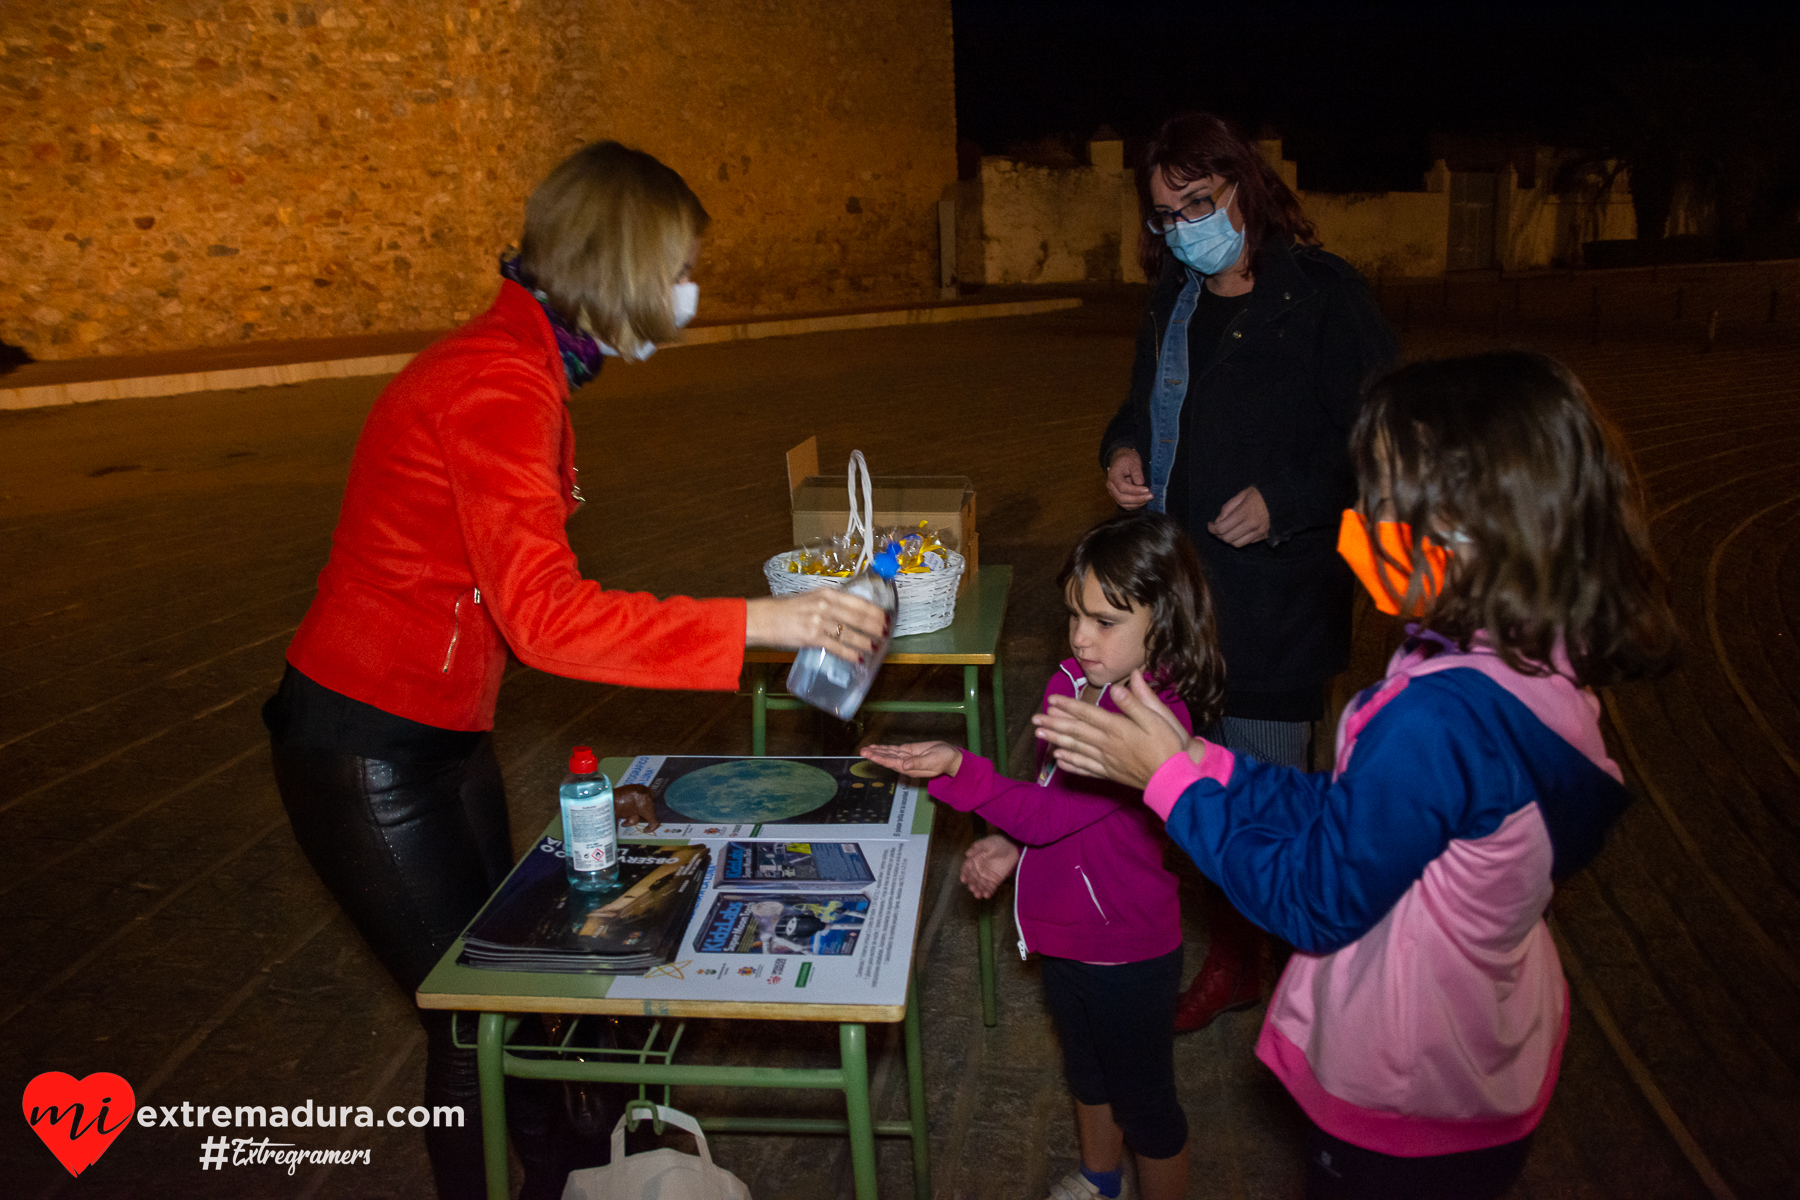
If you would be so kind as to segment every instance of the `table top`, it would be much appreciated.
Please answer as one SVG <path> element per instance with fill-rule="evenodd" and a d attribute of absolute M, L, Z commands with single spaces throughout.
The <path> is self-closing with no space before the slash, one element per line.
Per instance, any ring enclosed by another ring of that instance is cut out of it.
<path fill-rule="evenodd" d="M 571 1014 L 637 1015 L 676 1018 L 708 1018 L 889 1023 L 904 1019 L 905 1004 L 799 1003 L 786 1000 L 654 999 L 608 995 L 616 982 L 626 976 L 495 970 L 470 967 L 456 962 L 464 943 L 459 936 L 418 989 L 416 999 L 421 1008 L 489 1012 L 549 1012 Z M 914 842 L 921 861 L 927 852 L 935 805 L 920 786 L 909 841 Z M 921 905 L 915 905 L 907 922 L 904 913 L 895 931 L 905 930 L 905 966 L 908 970 L 919 926 Z M 599 765 L 609 778 L 620 778 L 631 759 L 609 758 Z M 545 835 L 561 838 L 560 814 L 546 827 Z M 625 844 L 659 841 L 653 837 L 621 839 Z M 778 828 L 764 838 L 781 836 Z"/>
<path fill-rule="evenodd" d="M 978 570 L 957 602 L 953 622 L 942 630 L 894 638 L 884 661 L 893 665 L 990 665 L 995 661 L 1012 575 L 1010 565 L 985 565 Z M 794 660 L 794 651 L 747 649 L 744 661 L 752 663 L 786 663 Z"/>

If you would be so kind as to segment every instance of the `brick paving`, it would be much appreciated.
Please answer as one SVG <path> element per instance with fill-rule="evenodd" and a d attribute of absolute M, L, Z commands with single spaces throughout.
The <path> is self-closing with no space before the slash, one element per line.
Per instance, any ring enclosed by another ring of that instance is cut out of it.
<path fill-rule="evenodd" d="M 379 379 L 0 413 L 0 532 L 9 601 L 0 624 L 0 1079 L 17 1088 L 42 1070 L 120 1072 L 145 1102 L 413 1104 L 421 1089 L 422 1051 L 410 1013 L 296 852 L 269 779 L 257 715 L 324 557 L 351 445 Z M 1524 341 L 1565 357 L 1627 434 L 1647 478 L 1657 544 L 1672 570 L 1688 654 L 1675 675 L 1607 695 L 1608 740 L 1639 794 L 1596 866 L 1560 889 L 1552 911 L 1576 995 L 1562 1081 L 1515 1197 L 1795 1197 L 1800 1188 L 1800 653 L 1794 648 L 1800 600 L 1800 365 L 1791 264 L 1701 270 L 1532 277 L 1509 313 L 1512 281 L 1468 278 L 1443 285 L 1383 285 L 1383 299 L 1413 355 Z M 881 473 L 962 471 L 979 487 L 983 559 L 1016 566 L 1006 639 L 1013 762 L 1030 755 L 1027 715 L 1065 636 L 1051 579 L 1071 536 L 1109 511 L 1091 453 L 1125 382 L 1140 290 L 1094 291 L 1083 309 L 1045 316 L 701 346 L 607 375 L 574 403 L 588 505 L 570 527 L 586 571 L 612 586 L 718 595 L 759 590 L 758 562 L 786 537 L 782 450 L 814 432 L 829 463 L 859 446 Z M 1033 967 L 1001 949 L 1001 1025 L 983 1029 L 975 1002 L 972 905 L 948 874 L 967 827 L 950 815 L 929 880 L 922 969 L 936 1195 L 1033 1200 L 1075 1160 L 1073 1128 Z M 514 670 L 503 691 L 497 735 L 519 844 L 550 817 L 561 749 L 590 740 L 606 755 L 647 751 L 748 753 L 747 702 L 727 696 L 624 691 Z M 7 1196 L 425 1196 L 431 1191 L 420 1138 L 378 1129 L 309 1144 L 371 1148 L 370 1166 L 201 1172 L 198 1131 L 130 1130 L 79 1182 L 68 1177 L 19 1120 L 0 1123 L 0 1173 Z M 1194 1196 L 1275 1197 L 1298 1194 L 1292 1105 L 1251 1055 L 1260 1009 L 1178 1041 L 1183 1096 L 1194 1131 Z M 763 1200 L 848 1194 L 847 1152 L 835 1139 L 717 1137 L 714 1150 Z M 813 1062 L 836 1041 L 807 1027 L 717 1023 L 691 1031 L 689 1054 L 745 1061 Z M 1393 628 L 1365 612 L 1343 692 L 1376 676 Z M 807 751 L 814 727 L 799 713 L 771 717 L 771 750 Z M 877 1086 L 895 1113 L 904 1095 L 893 1039 L 878 1036 Z M 872 726 L 874 736 L 953 733 L 954 719 L 891 718 Z M 882 1147 L 883 1195 L 909 1195 L 905 1146 Z M 716 1113 L 789 1098 L 688 1093 L 676 1101 Z M 949 678 L 892 671 L 881 685 L 898 693 L 953 688 Z M 1710 353 L 1690 304 L 1723 311 Z M 1189 970 L 1205 949 L 1205 928 L 1189 920 Z M 1595 286 L 1603 288 L 1600 338 L 1591 317 Z"/>

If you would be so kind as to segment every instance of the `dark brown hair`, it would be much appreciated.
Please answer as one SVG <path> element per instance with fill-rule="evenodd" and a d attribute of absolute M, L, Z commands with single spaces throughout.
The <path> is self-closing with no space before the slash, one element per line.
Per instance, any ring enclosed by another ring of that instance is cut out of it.
<path fill-rule="evenodd" d="M 671 294 L 710 218 L 681 175 L 652 156 L 609 140 L 584 146 L 556 167 L 527 200 L 519 269 L 564 317 L 630 358 L 644 342 L 661 345 L 677 337 Z"/>
<path fill-rule="evenodd" d="M 1445 546 L 1450 557 L 1442 592 L 1427 603 L 1421 625 L 1467 648 L 1483 633 L 1508 665 L 1528 675 L 1550 674 L 1564 650 L 1579 684 L 1604 685 L 1659 674 L 1673 663 L 1678 637 L 1664 579 L 1650 545 L 1639 485 L 1616 433 L 1596 411 L 1580 382 L 1561 364 L 1542 354 L 1513 351 L 1414 363 L 1373 382 L 1350 440 L 1360 487 L 1359 510 L 1371 520 L 1397 519 Z M 1414 574 L 1401 611 L 1420 600 L 1425 565 L 1422 536 L 1414 541 L 1409 565 L 1373 548 L 1382 559 Z"/>
<path fill-rule="evenodd" d="M 1091 572 L 1109 603 L 1121 609 L 1144 607 L 1151 611 L 1146 646 L 1146 676 L 1158 687 L 1174 689 L 1186 702 L 1195 729 L 1211 723 L 1223 709 L 1225 665 L 1218 646 L 1218 626 L 1211 594 L 1197 552 L 1178 524 L 1163 514 L 1141 510 L 1120 514 L 1090 529 L 1074 546 L 1056 580 L 1066 592 Z"/>
<path fill-rule="evenodd" d="M 1244 227 L 1247 262 L 1253 263 L 1263 244 L 1271 237 L 1284 237 L 1307 244 L 1318 244 L 1314 227 L 1304 214 L 1298 198 L 1256 149 L 1230 122 L 1209 113 L 1189 113 L 1168 118 L 1148 143 L 1135 172 L 1141 215 L 1147 222 L 1153 211 L 1149 180 L 1159 171 L 1170 186 L 1178 188 L 1204 176 L 1215 175 L 1237 188 L 1236 197 Z M 1169 251 L 1163 238 L 1140 224 L 1140 262 L 1150 282 L 1158 279 Z"/>

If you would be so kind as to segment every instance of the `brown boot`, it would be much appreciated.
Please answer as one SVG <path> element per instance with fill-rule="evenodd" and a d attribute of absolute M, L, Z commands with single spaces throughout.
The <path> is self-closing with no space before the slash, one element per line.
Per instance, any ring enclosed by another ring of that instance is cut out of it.
<path fill-rule="evenodd" d="M 1195 1031 L 1206 1027 L 1221 1013 L 1255 1005 L 1262 998 L 1259 975 L 1252 962 L 1217 966 L 1211 956 L 1178 1002 L 1173 1026 L 1177 1033 Z"/>
<path fill-rule="evenodd" d="M 1173 1027 L 1178 1034 L 1204 1028 L 1223 1012 L 1250 1007 L 1261 1000 L 1263 933 L 1236 911 L 1224 897 L 1209 887 L 1207 907 L 1211 941 L 1205 962 L 1178 1002 Z"/>

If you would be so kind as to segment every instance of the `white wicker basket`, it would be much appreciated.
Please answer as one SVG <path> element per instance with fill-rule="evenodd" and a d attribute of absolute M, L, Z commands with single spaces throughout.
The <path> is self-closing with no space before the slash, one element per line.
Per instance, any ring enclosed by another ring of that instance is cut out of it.
<path fill-rule="evenodd" d="M 898 605 L 893 633 L 896 637 L 935 631 L 952 624 L 958 587 L 965 564 L 964 557 L 952 551 L 944 551 L 949 565 L 925 574 L 900 574 L 895 577 Z M 846 580 L 832 576 L 800 574 L 788 570 L 788 563 L 805 552 L 794 550 L 775 555 L 765 563 L 764 572 L 773 594 L 778 596 L 795 594 L 827 586 L 841 586 Z M 938 557 L 935 551 L 926 558 Z"/>
<path fill-rule="evenodd" d="M 953 622 L 956 594 L 966 561 L 960 554 L 947 550 L 926 555 L 945 565 L 923 574 L 901 573 L 895 577 L 898 607 L 892 636 L 905 636 L 942 629 Z M 870 535 L 873 522 L 872 483 L 863 454 L 853 450 L 848 471 L 849 517 L 846 534 L 854 540 L 860 537 L 863 549 L 857 565 L 864 566 L 873 558 L 873 539 Z M 773 595 L 791 595 L 826 586 L 839 586 L 845 581 L 834 576 L 802 574 L 788 570 L 788 564 L 805 552 L 794 550 L 775 555 L 765 562 L 764 571 Z M 862 485 L 859 504 L 858 482 Z"/>

